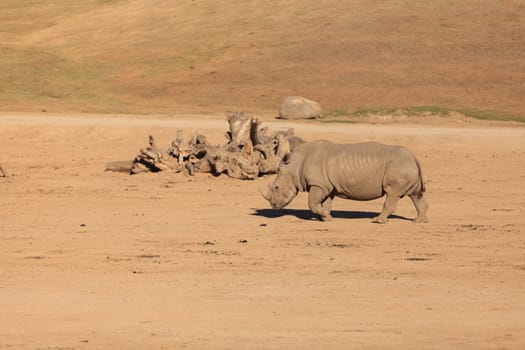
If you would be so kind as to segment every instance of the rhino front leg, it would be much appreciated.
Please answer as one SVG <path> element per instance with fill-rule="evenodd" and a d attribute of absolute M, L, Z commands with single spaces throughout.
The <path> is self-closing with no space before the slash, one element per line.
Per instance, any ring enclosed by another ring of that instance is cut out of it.
<path fill-rule="evenodd" d="M 388 216 L 394 212 L 395 210 L 400 197 L 395 195 L 389 194 L 387 194 L 386 197 L 383 208 L 382 212 L 376 217 L 371 221 L 374 223 L 379 223 L 383 224 L 387 222 Z"/>
<path fill-rule="evenodd" d="M 322 221 L 329 221 L 333 219 L 330 213 L 333 197 L 330 193 L 317 186 L 312 186 L 309 191 L 309 207 L 311 211 L 315 214 L 319 215 Z"/>

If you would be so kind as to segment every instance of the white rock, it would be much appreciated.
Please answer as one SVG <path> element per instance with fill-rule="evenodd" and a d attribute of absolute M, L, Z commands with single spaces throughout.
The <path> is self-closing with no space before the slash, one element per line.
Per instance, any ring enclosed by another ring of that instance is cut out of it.
<path fill-rule="evenodd" d="M 284 99 L 280 106 L 279 113 L 279 118 L 286 119 L 312 119 L 321 117 L 321 109 L 320 105 L 316 102 L 299 96 L 289 96 Z"/>

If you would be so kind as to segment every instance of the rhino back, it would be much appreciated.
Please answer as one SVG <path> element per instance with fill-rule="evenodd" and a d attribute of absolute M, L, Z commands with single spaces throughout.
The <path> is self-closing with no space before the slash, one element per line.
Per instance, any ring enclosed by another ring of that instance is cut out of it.
<path fill-rule="evenodd" d="M 383 179 L 387 165 L 392 154 L 395 150 L 394 146 L 383 145 L 378 143 L 336 144 L 326 141 L 315 141 L 305 154 L 301 174 L 303 181 L 307 189 L 311 186 L 320 186 L 340 197 L 358 200 L 368 200 L 378 198 L 383 195 Z"/>

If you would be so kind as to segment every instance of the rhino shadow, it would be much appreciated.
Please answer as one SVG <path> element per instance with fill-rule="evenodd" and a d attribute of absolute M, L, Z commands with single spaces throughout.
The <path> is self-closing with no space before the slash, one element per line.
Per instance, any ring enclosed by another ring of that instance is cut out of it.
<path fill-rule="evenodd" d="M 266 208 L 264 209 L 253 209 L 254 211 L 253 215 L 260 216 L 271 219 L 286 216 L 294 216 L 300 219 L 307 220 L 317 219 L 319 217 L 309 210 L 303 209 L 270 209 Z M 350 219 L 371 219 L 375 217 L 380 214 L 377 212 L 355 211 L 332 210 L 331 214 L 333 218 Z M 389 216 L 389 219 L 398 219 L 403 220 L 412 221 L 412 219 L 402 216 L 393 214 Z"/>

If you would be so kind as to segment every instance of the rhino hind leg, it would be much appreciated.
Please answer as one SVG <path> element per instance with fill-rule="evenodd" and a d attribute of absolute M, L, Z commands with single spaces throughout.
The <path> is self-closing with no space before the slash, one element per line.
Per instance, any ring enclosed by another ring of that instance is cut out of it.
<path fill-rule="evenodd" d="M 319 215 L 322 221 L 328 221 L 332 220 L 331 211 L 331 207 L 334 196 L 321 188 L 317 186 L 312 186 L 309 191 L 309 198 L 308 202 L 310 210 L 315 214 Z"/>
<path fill-rule="evenodd" d="M 413 221 L 413 222 L 418 223 L 424 223 L 428 222 L 428 220 L 426 216 L 426 211 L 428 208 L 428 204 L 421 194 L 410 194 L 409 196 L 411 199 L 417 211 L 417 216 Z"/>
<path fill-rule="evenodd" d="M 388 220 L 388 216 L 392 214 L 395 210 L 397 206 L 397 204 L 400 198 L 401 197 L 390 193 L 387 193 L 385 201 L 381 213 L 372 220 L 373 223 L 379 223 L 383 224 L 387 222 Z"/>

